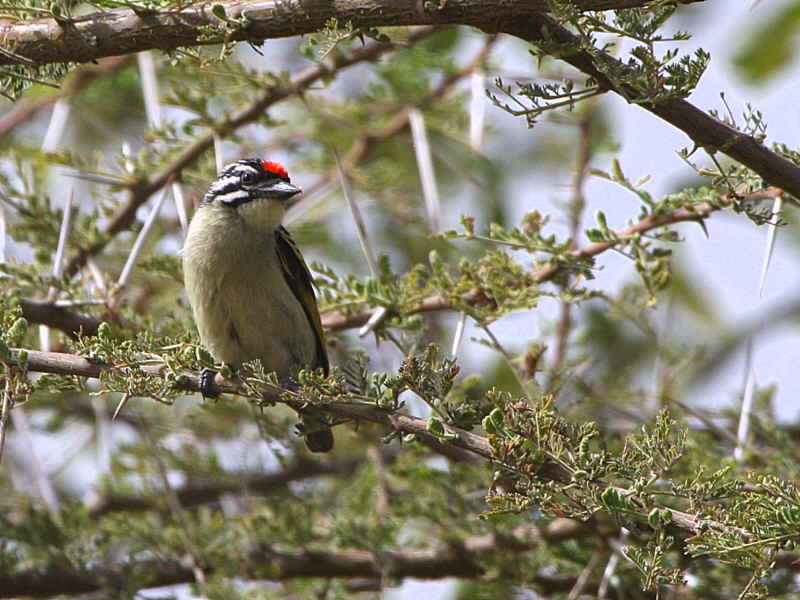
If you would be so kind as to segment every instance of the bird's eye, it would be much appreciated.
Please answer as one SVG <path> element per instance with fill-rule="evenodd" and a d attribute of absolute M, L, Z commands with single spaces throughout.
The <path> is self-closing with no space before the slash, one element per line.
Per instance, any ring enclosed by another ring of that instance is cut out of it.
<path fill-rule="evenodd" d="M 243 183 L 248 184 L 254 184 L 258 177 L 258 174 L 253 172 L 249 172 L 242 173 L 241 179 Z"/>

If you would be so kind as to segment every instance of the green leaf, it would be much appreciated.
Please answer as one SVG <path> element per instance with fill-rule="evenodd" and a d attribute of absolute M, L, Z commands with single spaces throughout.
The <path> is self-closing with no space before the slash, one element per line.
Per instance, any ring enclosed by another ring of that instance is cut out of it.
<path fill-rule="evenodd" d="M 13 324 L 6 336 L 9 344 L 16 346 L 21 343 L 28 327 L 28 323 L 26 319 L 20 316 Z"/>
<path fill-rule="evenodd" d="M 432 415 L 428 418 L 427 425 L 427 431 L 438 438 L 438 437 L 442 437 L 446 434 L 443 422 L 437 417 Z"/>

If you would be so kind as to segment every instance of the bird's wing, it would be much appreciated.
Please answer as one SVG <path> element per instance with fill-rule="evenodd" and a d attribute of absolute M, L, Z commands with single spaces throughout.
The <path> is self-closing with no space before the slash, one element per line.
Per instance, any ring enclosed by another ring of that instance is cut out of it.
<path fill-rule="evenodd" d="M 299 250 L 285 227 L 281 226 L 275 232 L 277 252 L 285 279 L 293 293 L 302 306 L 316 337 L 317 347 L 317 366 L 321 366 L 327 376 L 329 369 L 329 363 L 325 346 L 322 326 L 314 292 L 311 274 Z"/>

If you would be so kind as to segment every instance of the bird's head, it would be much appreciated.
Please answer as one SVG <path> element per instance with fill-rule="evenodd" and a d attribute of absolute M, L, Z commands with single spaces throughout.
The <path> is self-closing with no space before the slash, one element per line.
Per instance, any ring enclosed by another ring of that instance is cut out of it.
<path fill-rule="evenodd" d="M 303 190 L 291 184 L 286 170 L 280 163 L 250 158 L 236 161 L 225 166 L 204 197 L 204 204 L 224 210 L 235 211 L 249 226 L 274 229 L 279 225 L 284 215 L 286 201 Z"/>

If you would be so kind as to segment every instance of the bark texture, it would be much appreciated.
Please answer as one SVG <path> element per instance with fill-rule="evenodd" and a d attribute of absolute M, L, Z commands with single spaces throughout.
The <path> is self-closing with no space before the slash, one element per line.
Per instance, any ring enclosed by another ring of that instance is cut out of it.
<path fill-rule="evenodd" d="M 169 50 L 182 46 L 193 46 L 245 40 L 259 42 L 268 39 L 312 33 L 322 28 L 329 19 L 335 18 L 342 24 L 349 22 L 356 28 L 417 25 L 470 25 L 481 26 L 505 20 L 519 19 L 549 10 L 547 0 L 256 0 L 248 2 L 203 2 L 177 10 L 138 13 L 128 9 L 94 13 L 69 20 L 43 19 L 0 23 L 0 39 L 4 48 L 13 50 L 11 54 L 0 53 L 0 65 L 13 64 L 25 59 L 36 64 L 93 61 L 103 57 L 120 55 L 151 49 Z M 610 10 L 646 6 L 652 0 L 573 0 L 575 5 L 584 10 Z M 219 6 L 225 9 L 225 19 L 218 17 L 212 9 Z M 703 0 L 678 0 L 683 3 Z"/>

